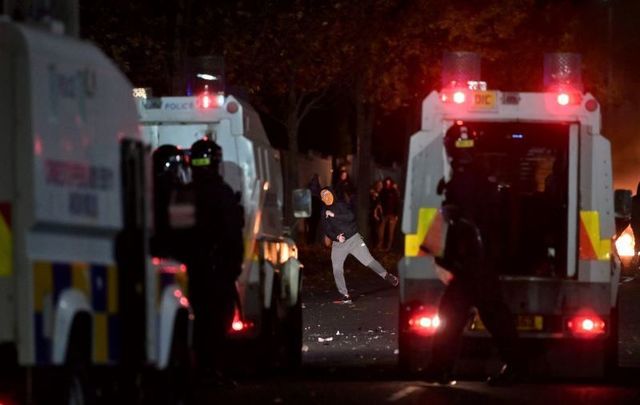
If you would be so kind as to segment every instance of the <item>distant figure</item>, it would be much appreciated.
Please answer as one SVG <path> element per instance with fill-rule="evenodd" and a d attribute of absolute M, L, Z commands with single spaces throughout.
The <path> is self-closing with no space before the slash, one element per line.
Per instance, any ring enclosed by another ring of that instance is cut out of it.
<path fill-rule="evenodd" d="M 321 185 L 318 174 L 315 172 L 308 184 L 311 194 L 311 200 L 312 204 L 311 209 L 311 216 L 307 220 L 307 243 L 311 244 L 316 243 L 318 226 L 320 218 L 320 212 L 322 208 L 322 203 L 320 197 Z"/>
<path fill-rule="evenodd" d="M 219 168 L 222 161 L 222 149 L 213 141 L 205 138 L 194 143 L 191 149 L 191 162 L 195 200 L 195 225 L 191 242 L 192 254 L 187 263 L 189 286 L 189 296 L 195 316 L 193 333 L 197 367 L 200 376 L 219 384 L 224 382 L 222 358 L 225 352 L 227 331 L 230 330 L 237 298 L 235 282 L 241 271 L 244 249 L 242 231 L 244 224 L 244 213 L 238 197 L 220 175 Z"/>
<path fill-rule="evenodd" d="M 632 197 L 631 210 L 631 221 L 630 225 L 632 229 L 634 236 L 634 240 L 635 244 L 634 248 L 635 254 L 634 258 L 637 262 L 638 254 L 640 251 L 640 183 L 638 183 L 637 188 L 636 194 Z"/>
<path fill-rule="evenodd" d="M 400 199 L 399 192 L 395 183 L 391 178 L 387 177 L 384 181 L 384 186 L 380 193 L 380 203 L 382 210 L 382 219 L 378 226 L 378 235 L 377 248 L 387 251 L 392 247 L 395 234 L 395 228 L 398 220 L 400 209 Z"/>
<path fill-rule="evenodd" d="M 355 203 L 355 192 L 356 188 L 351 179 L 347 170 L 343 168 L 339 173 L 337 181 L 334 187 L 336 200 L 345 202 L 353 207 Z"/>
<path fill-rule="evenodd" d="M 369 191 L 369 234 L 377 247 L 379 240 L 377 235 L 379 226 L 382 220 L 382 207 L 380 203 L 380 193 L 383 187 L 383 182 L 380 180 L 376 180 L 373 184 Z"/>
<path fill-rule="evenodd" d="M 325 187 L 321 192 L 321 198 L 324 205 L 321 215 L 322 222 L 325 235 L 332 241 L 331 256 L 334 279 L 338 290 L 341 296 L 335 303 L 346 304 L 351 304 L 352 300 L 349 295 L 344 276 L 344 262 L 350 253 L 362 264 L 370 268 L 394 287 L 398 285 L 398 278 L 385 270 L 379 262 L 372 257 L 364 241 L 358 231 L 354 213 L 346 202 L 335 199 L 332 188 Z"/>

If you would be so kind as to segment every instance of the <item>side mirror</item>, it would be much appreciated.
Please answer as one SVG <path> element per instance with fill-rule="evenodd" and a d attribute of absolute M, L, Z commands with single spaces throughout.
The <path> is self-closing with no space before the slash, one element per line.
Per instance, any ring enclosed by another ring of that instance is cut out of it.
<path fill-rule="evenodd" d="M 307 218 L 311 216 L 312 205 L 311 204 L 311 193 L 310 189 L 295 189 L 292 194 L 293 206 L 293 212 L 295 218 Z"/>
<path fill-rule="evenodd" d="M 618 236 L 626 229 L 629 224 L 631 220 L 632 193 L 631 190 L 617 189 L 614 193 L 614 210 L 615 214 L 616 236 Z"/>

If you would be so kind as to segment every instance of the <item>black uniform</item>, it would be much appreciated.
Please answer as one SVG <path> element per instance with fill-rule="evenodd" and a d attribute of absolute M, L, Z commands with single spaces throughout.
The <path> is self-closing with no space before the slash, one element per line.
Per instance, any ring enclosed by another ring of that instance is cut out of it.
<path fill-rule="evenodd" d="M 447 287 L 440 301 L 439 312 L 442 324 L 434 338 L 432 354 L 432 370 L 441 375 L 451 375 L 463 330 L 469 319 L 469 311 L 472 306 L 477 308 L 480 318 L 494 339 L 503 359 L 512 368 L 519 368 L 521 363 L 516 352 L 516 344 L 517 334 L 512 315 L 503 300 L 498 276 L 490 252 L 495 246 L 492 226 L 493 218 L 492 196 L 497 194 L 497 189 L 480 167 L 468 159 L 464 159 L 461 164 L 454 159 L 452 163 L 453 172 L 451 179 L 445 186 L 444 213 L 450 224 L 448 228 L 444 256 L 436 259 L 437 263 L 452 272 L 454 277 Z"/>
<path fill-rule="evenodd" d="M 218 173 L 217 164 L 210 167 L 193 167 L 193 185 L 195 197 L 196 222 L 192 240 L 192 254 L 187 264 L 189 279 L 189 295 L 195 317 L 194 324 L 194 346 L 199 368 L 204 371 L 214 369 L 220 372 L 222 355 L 224 354 L 226 333 L 231 327 L 237 295 L 235 281 L 241 271 L 243 256 L 243 245 L 242 230 L 244 223 L 243 210 L 235 194 Z M 195 143 L 192 149 L 192 166 L 194 161 Z"/>

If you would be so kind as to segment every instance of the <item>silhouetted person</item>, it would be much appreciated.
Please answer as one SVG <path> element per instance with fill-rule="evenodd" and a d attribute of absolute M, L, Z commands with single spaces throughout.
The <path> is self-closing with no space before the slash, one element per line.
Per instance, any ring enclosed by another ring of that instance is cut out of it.
<path fill-rule="evenodd" d="M 383 187 L 383 182 L 380 180 L 376 180 L 373 184 L 369 191 L 369 233 L 377 248 L 380 239 L 377 234 L 378 232 L 378 228 L 382 220 L 382 207 L 380 203 L 380 193 Z"/>
<path fill-rule="evenodd" d="M 474 141 L 466 132 L 466 127 L 461 127 L 457 132 L 455 128 L 445 138 L 445 147 L 451 162 L 452 170 L 451 178 L 444 186 L 445 200 L 443 204 L 443 213 L 449 224 L 447 234 L 444 255 L 436 258 L 436 263 L 453 274 L 440 301 L 439 312 L 441 322 L 433 341 L 431 369 L 440 383 L 451 383 L 455 360 L 458 353 L 463 330 L 469 318 L 470 307 L 476 307 L 482 321 L 494 339 L 505 364 L 498 375 L 490 377 L 489 383 L 497 385 L 513 383 L 522 364 L 516 350 L 517 334 L 513 318 L 503 299 L 497 272 L 489 254 L 491 247 L 491 229 L 495 221 L 491 218 L 493 195 L 498 191 L 477 160 Z"/>
<path fill-rule="evenodd" d="M 320 192 L 322 188 L 320 183 L 318 174 L 314 173 L 311 180 L 309 182 L 308 187 L 311 193 L 311 216 L 307 219 L 308 226 L 307 243 L 314 244 L 317 238 L 318 226 L 320 219 L 320 212 L 322 208 L 322 203 L 320 197 Z"/>
<path fill-rule="evenodd" d="M 334 187 L 335 196 L 337 200 L 345 202 L 353 207 L 355 202 L 355 195 L 356 189 L 346 169 L 342 169 L 339 173 L 336 183 Z"/>
<path fill-rule="evenodd" d="M 390 250 L 393 244 L 395 233 L 395 229 L 398 219 L 400 211 L 400 195 L 396 185 L 391 178 L 387 177 L 384 181 L 382 189 L 380 193 L 380 204 L 382 211 L 382 217 L 378 229 L 378 237 L 377 246 L 379 249 Z"/>
<path fill-rule="evenodd" d="M 214 142 L 206 138 L 193 143 L 191 150 L 191 162 L 195 200 L 195 224 L 192 241 L 192 254 L 187 264 L 189 280 L 189 296 L 194 312 L 194 346 L 198 370 L 202 377 L 221 380 L 222 362 L 225 351 L 226 334 L 231 328 L 237 296 L 235 281 L 240 273 L 243 259 L 243 239 L 244 213 L 238 197 L 224 181 L 219 172 L 219 167 L 222 160 L 222 149 Z"/>
<path fill-rule="evenodd" d="M 153 236 L 151 240 L 151 251 L 154 256 L 165 257 L 172 257 L 182 261 L 187 253 L 182 250 L 181 240 L 185 240 L 183 233 L 194 224 L 177 224 L 172 216 L 172 207 L 182 199 L 188 198 L 190 176 L 187 162 L 184 152 L 174 145 L 167 145 L 159 146 L 153 153 L 153 179 L 154 207 L 153 211 L 154 217 L 154 223 Z M 190 204 L 193 208 L 193 200 Z"/>

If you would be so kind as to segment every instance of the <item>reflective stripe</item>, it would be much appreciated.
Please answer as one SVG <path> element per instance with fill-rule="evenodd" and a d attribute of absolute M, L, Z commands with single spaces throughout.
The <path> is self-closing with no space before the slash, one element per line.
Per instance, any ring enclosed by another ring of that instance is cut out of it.
<path fill-rule="evenodd" d="M 107 311 L 110 315 L 118 313 L 118 280 L 117 267 L 113 266 L 107 266 Z"/>
<path fill-rule="evenodd" d="M 108 356 L 107 334 L 108 332 L 107 315 L 103 313 L 93 313 L 93 327 L 94 343 L 93 355 L 95 363 L 106 363 Z"/>
<path fill-rule="evenodd" d="M 598 211 L 580 211 L 579 247 L 579 260 L 609 260 L 612 246 L 612 239 L 600 239 L 600 230 L 599 215 Z"/>
<path fill-rule="evenodd" d="M 191 165 L 194 166 L 198 167 L 201 166 L 205 166 L 210 165 L 211 160 L 207 157 L 203 158 L 196 158 L 191 160 Z"/>
<path fill-rule="evenodd" d="M 73 288 L 82 292 L 86 297 L 92 308 L 93 361 L 97 364 L 103 364 L 117 360 L 119 356 L 119 323 L 118 274 L 117 267 L 113 265 L 101 265 L 78 262 L 69 263 L 37 261 L 33 263 L 33 295 L 34 317 L 34 336 L 36 349 L 36 357 L 38 364 L 51 364 L 51 338 L 50 331 L 45 330 L 45 299 L 49 300 L 47 305 L 51 305 L 56 308 L 59 295 L 67 288 Z"/>
<path fill-rule="evenodd" d="M 7 203 L 0 203 L 0 276 L 11 276 L 13 266 L 12 259 L 12 251 L 11 218 L 11 206 Z"/>
<path fill-rule="evenodd" d="M 419 209 L 418 215 L 417 232 L 414 234 L 407 234 L 405 237 L 405 256 L 409 257 L 418 255 L 420 246 L 424 240 L 436 216 L 438 209 L 429 207 L 423 207 Z"/>
<path fill-rule="evenodd" d="M 89 276 L 88 272 L 89 266 L 87 263 L 73 263 L 71 267 L 72 277 L 72 286 L 77 289 L 85 293 L 88 298 L 89 302 L 91 302 L 91 285 Z"/>
<path fill-rule="evenodd" d="M 35 312 L 42 312 L 44 308 L 44 298 L 47 294 L 51 294 L 53 291 L 53 279 L 52 264 L 48 262 L 36 262 L 34 265 L 34 280 L 33 303 Z"/>

